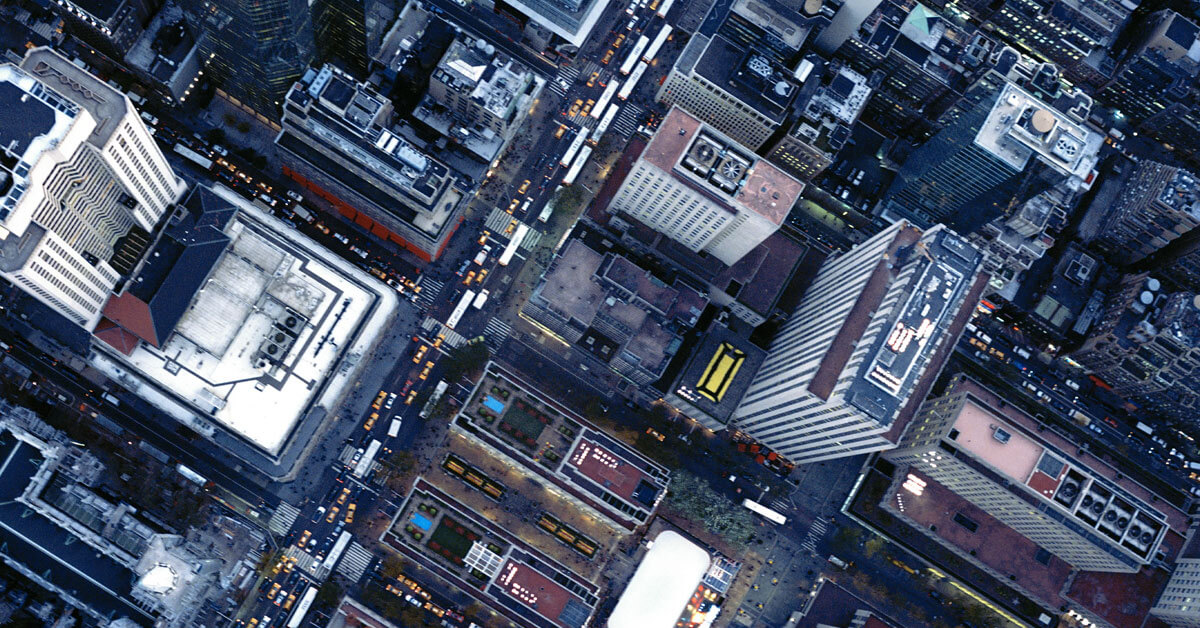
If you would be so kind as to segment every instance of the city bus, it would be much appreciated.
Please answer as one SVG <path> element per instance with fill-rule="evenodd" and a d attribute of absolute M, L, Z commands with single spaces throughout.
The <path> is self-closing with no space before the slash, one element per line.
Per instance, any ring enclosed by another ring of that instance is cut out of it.
<path fill-rule="evenodd" d="M 619 70 L 621 74 L 625 75 L 630 73 L 636 63 L 640 61 L 642 56 L 650 42 L 650 40 L 646 35 L 642 35 L 623 63 Z"/>
<path fill-rule="evenodd" d="M 618 84 L 615 80 L 609 82 L 605 89 L 589 113 L 589 116 L 597 119 L 601 117 L 616 91 L 617 93 Z M 599 138 L 597 134 L 592 133 L 591 136 Z"/>
<path fill-rule="evenodd" d="M 564 177 L 562 185 L 571 185 L 590 157 L 592 150 L 591 146 L 585 146 L 580 152 Z"/>
<path fill-rule="evenodd" d="M 619 99 L 623 100 L 627 99 L 648 68 L 648 63 L 643 61 L 637 65 L 637 68 L 626 79 L 617 95 Z"/>
<path fill-rule="evenodd" d="M 528 226 L 522 223 L 517 228 L 512 238 L 499 258 L 497 263 L 501 266 L 506 266 L 511 260 L 529 230 Z M 585 148 L 590 154 L 590 148 Z"/>
<path fill-rule="evenodd" d="M 590 132 L 586 129 L 581 129 L 572 141 L 567 150 L 560 159 L 560 165 L 565 167 L 569 166 L 574 157 L 587 140 Z"/>
<path fill-rule="evenodd" d="M 178 154 L 206 170 L 211 170 L 213 164 L 212 160 L 205 157 L 181 143 L 176 143 L 173 150 Z"/>
<path fill-rule="evenodd" d="M 458 324 L 463 316 L 474 300 L 476 293 L 472 290 L 466 290 L 455 308 L 450 315 L 445 324 L 448 329 L 454 329 Z"/>
<path fill-rule="evenodd" d="M 746 498 L 743 502 L 743 506 L 755 513 L 778 525 L 783 525 L 787 522 L 787 518 L 783 515 L 763 505 Z"/>
<path fill-rule="evenodd" d="M 608 108 L 597 127 L 590 134 L 594 146 L 607 130 L 619 112 L 620 107 L 617 103 L 613 103 Z"/>
<path fill-rule="evenodd" d="M 310 585 L 306 590 L 293 612 L 291 617 L 286 625 L 286 628 L 298 628 L 304 619 L 317 594 L 318 588 Z"/>
<path fill-rule="evenodd" d="M 673 30 L 671 26 L 664 24 L 661 30 L 647 49 L 642 59 L 648 63 L 652 63 L 661 48 L 669 38 Z"/>

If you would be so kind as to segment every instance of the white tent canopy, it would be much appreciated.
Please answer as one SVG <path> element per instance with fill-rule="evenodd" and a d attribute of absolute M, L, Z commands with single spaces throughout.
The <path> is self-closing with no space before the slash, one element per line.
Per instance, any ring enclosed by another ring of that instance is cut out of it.
<path fill-rule="evenodd" d="M 676 622 L 710 565 L 710 557 L 705 550 L 673 531 L 660 533 L 642 560 L 608 621 L 609 628 L 673 628 Z"/>

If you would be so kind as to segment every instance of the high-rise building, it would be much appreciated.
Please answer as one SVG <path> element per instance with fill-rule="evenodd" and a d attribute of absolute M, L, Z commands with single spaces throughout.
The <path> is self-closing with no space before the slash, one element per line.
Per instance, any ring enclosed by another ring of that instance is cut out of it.
<path fill-rule="evenodd" d="M 988 279 L 981 271 L 982 254 L 962 238 L 940 224 L 926 231 L 900 220 L 844 254 L 824 262 L 794 314 L 774 336 L 766 358 L 734 413 L 734 426 L 796 464 L 837 458 L 892 448 L 939 373 L 976 306 Z"/>
<path fill-rule="evenodd" d="M 1025 89 L 1008 82 L 970 107 L 908 157 L 882 203 L 886 217 L 903 217 L 924 225 L 942 221 L 967 233 L 999 215 L 1006 214 L 1016 204 L 1059 184 L 1073 191 L 1091 186 L 1103 136 L 1081 125 L 1080 110 L 1060 111 Z"/>
<path fill-rule="evenodd" d="M 287 94 L 282 122 L 283 130 L 275 140 L 284 164 L 284 173 L 335 205 L 344 216 L 379 237 L 395 243 L 427 261 L 438 258 L 461 219 L 473 185 L 448 166 L 421 150 L 411 129 L 392 122 L 392 103 L 364 84 L 330 65 L 318 70 L 309 70 Z"/>
<path fill-rule="evenodd" d="M 207 61 L 207 76 L 217 84 L 219 91 L 232 101 L 270 120 L 278 119 L 284 96 L 314 59 L 314 38 L 310 4 L 304 0 L 202 0 L 190 8 L 190 18 L 202 35 L 200 44 L 202 55 Z"/>
<path fill-rule="evenodd" d="M 1089 372 L 1107 383 L 1118 396 L 1138 398 L 1150 410 L 1188 422 L 1194 422 L 1200 407 L 1200 380 L 1194 374 L 1200 366 L 1200 296 L 1192 292 L 1168 293 L 1157 279 L 1144 274 L 1128 275 L 1108 298 L 1101 315 L 1090 335 L 1071 356 Z"/>
<path fill-rule="evenodd" d="M 694 251 L 702 251 L 731 266 L 778 229 L 803 190 L 803 184 L 678 107 L 674 107 L 663 120 L 656 134 L 635 163 L 610 204 L 610 210 L 622 212 Z"/>
<path fill-rule="evenodd" d="M 1200 599 L 1200 528 L 1192 528 L 1191 534 L 1176 560 L 1173 571 L 1155 606 L 1150 610 L 1151 614 L 1164 621 L 1173 628 L 1200 628 L 1200 607 L 1197 603 Z"/>
<path fill-rule="evenodd" d="M 823 171 L 850 138 L 852 128 L 867 103 L 871 91 L 866 77 L 845 66 L 834 71 L 828 81 L 821 84 L 807 101 L 787 132 L 779 137 L 767 154 L 767 158 L 790 174 L 804 180 L 811 180 Z"/>
<path fill-rule="evenodd" d="M 984 29 L 994 33 L 998 38 L 1069 69 L 1085 60 L 1094 51 L 1112 46 L 1138 4 L 1137 0 L 1060 0 L 1048 3 L 1041 3 L 1030 0 L 967 0 L 954 5 L 978 21 Z"/>
<path fill-rule="evenodd" d="M 953 104 L 978 73 L 991 66 L 1015 63 L 1019 55 L 1014 51 L 998 59 L 992 59 L 1002 49 L 986 36 L 943 17 L 928 7 L 913 0 L 883 0 L 838 47 L 835 56 L 863 75 L 881 77 L 868 104 L 868 116 L 886 128 L 909 137 L 925 137 L 935 129 L 933 122 L 946 107 Z"/>
<path fill-rule="evenodd" d="M 973 393 L 977 384 L 960 378 L 954 381 L 944 396 L 926 400 L 896 447 L 883 456 L 901 468 L 912 467 L 1073 566 L 1086 571 L 1133 573 L 1155 561 L 1158 548 L 1170 526 L 1167 516 L 1157 504 L 1161 499 L 1056 433 L 1045 431 L 1032 417 L 994 407 L 986 395 Z"/>
<path fill-rule="evenodd" d="M 314 0 L 311 4 L 314 41 L 317 61 L 322 64 L 330 62 L 359 79 L 366 79 L 369 57 L 367 38 L 368 9 L 376 0 Z"/>
<path fill-rule="evenodd" d="M 1164 10 L 1152 14 L 1138 30 L 1141 36 L 1133 40 L 1130 46 L 1115 54 L 1118 66 L 1112 79 L 1098 96 L 1099 100 L 1114 108 L 1134 125 L 1138 125 L 1164 111 L 1173 103 L 1186 101 L 1195 87 L 1195 81 L 1200 69 L 1200 56 L 1195 52 L 1200 46 L 1200 28 L 1174 11 Z M 1173 138 L 1159 138 L 1164 142 Z"/>
<path fill-rule="evenodd" d="M 0 65 L 0 129 L 5 147 L 0 169 L 0 274 L 71 321 L 90 330 L 99 319 L 100 310 L 123 274 L 129 271 L 151 231 L 184 190 L 184 182 L 176 177 L 128 98 L 47 47 L 29 50 L 20 67 Z"/>
<path fill-rule="evenodd" d="M 1023 204 L 1009 216 L 992 220 L 967 237 L 973 244 L 986 254 L 984 269 L 990 276 L 991 292 L 1006 293 L 1005 288 L 1014 282 L 1054 245 L 1054 238 L 1047 233 L 1048 226 L 1065 223 L 1067 211 L 1074 197 L 1055 188 L 1036 196 Z"/>
<path fill-rule="evenodd" d="M 1123 186 L 1118 197 L 1105 215 L 1103 224 L 1093 244 L 1113 262 L 1124 264 L 1136 263 L 1161 249 L 1177 238 L 1200 225 L 1200 183 L 1194 174 L 1179 168 L 1148 160 L 1141 160 Z"/>
<path fill-rule="evenodd" d="M 106 1 L 68 0 L 59 0 L 48 5 L 65 19 L 72 32 L 89 45 L 119 63 L 142 34 L 147 24 L 161 5 L 163 0 L 110 0 Z"/>
<path fill-rule="evenodd" d="M 697 32 L 689 41 L 659 90 L 656 100 L 681 107 L 743 146 L 755 151 L 786 121 L 800 84 L 790 71 L 754 48 L 747 48 L 719 36 L 707 37 Z"/>

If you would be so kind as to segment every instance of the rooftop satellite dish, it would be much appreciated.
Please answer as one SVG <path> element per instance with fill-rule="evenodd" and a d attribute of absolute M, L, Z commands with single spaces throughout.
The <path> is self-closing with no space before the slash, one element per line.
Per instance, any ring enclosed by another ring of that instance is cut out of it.
<path fill-rule="evenodd" d="M 778 81 L 775 85 L 775 91 L 778 95 L 782 96 L 786 96 L 790 90 L 789 84 L 785 81 Z"/>

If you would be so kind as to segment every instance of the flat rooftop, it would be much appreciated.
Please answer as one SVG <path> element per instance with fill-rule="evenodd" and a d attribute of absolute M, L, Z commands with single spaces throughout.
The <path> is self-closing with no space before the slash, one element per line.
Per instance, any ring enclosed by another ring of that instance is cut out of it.
<path fill-rule="evenodd" d="M 292 231 L 226 188 L 217 188 L 214 193 L 238 211 L 223 230 L 230 240 L 197 293 L 182 296 L 186 304 L 172 334 L 158 347 L 142 342 L 127 354 L 96 352 L 91 365 L 170 415 L 210 438 L 217 427 L 228 430 L 256 448 L 273 455 L 281 452 L 296 426 L 311 412 L 329 412 L 352 378 L 355 369 L 339 369 L 349 357 L 356 361 L 375 341 L 396 306 L 395 293 L 317 243 Z"/>
<path fill-rule="evenodd" d="M 154 618 L 134 602 L 131 593 L 134 575 L 128 568 L 79 540 L 76 536 L 39 514 L 30 514 L 29 506 L 17 501 L 44 462 L 42 451 L 37 445 L 16 438 L 10 430 L 1 430 L 0 435 L 0 553 L 7 561 L 16 562 L 41 575 L 61 590 L 70 591 L 73 596 L 100 614 L 131 618 L 134 623 L 145 626 L 153 625 Z"/>
<path fill-rule="evenodd" d="M 693 351 L 674 383 L 673 394 L 721 424 L 727 423 L 766 356 L 766 352 L 721 324 L 714 323 Z"/>
<path fill-rule="evenodd" d="M 799 91 L 799 86 L 789 70 L 779 65 L 760 53 L 747 49 L 718 35 L 710 40 L 692 69 L 712 84 L 719 86 L 762 115 L 780 124 L 788 114 L 790 107 Z M 697 45 L 703 45 L 703 35 L 696 37 Z"/>
<path fill-rule="evenodd" d="M 81 68 L 51 48 L 39 47 L 28 51 L 21 63 L 21 68 L 56 90 L 70 96 L 74 102 L 91 113 L 97 124 L 88 140 L 95 146 L 104 146 L 122 121 L 131 104 L 124 94 L 114 89 L 87 71 Z"/>
<path fill-rule="evenodd" d="M 524 307 L 525 315 L 535 318 L 549 317 L 560 320 L 580 335 L 574 345 L 606 363 L 621 359 L 656 377 L 664 372 L 681 342 L 680 334 L 695 324 L 709 302 L 699 291 L 679 281 L 668 284 L 616 252 L 600 253 L 578 238 L 571 238 L 564 246 Z"/>
<path fill-rule="evenodd" d="M 608 621 L 609 628 L 673 628 L 711 564 L 711 557 L 704 549 L 675 532 L 668 530 L 655 537 L 617 603 Z"/>
<path fill-rule="evenodd" d="M 589 622 L 599 601 L 599 588 L 556 561 L 526 544 L 519 538 L 493 523 L 419 476 L 381 540 L 512 621 L 537 628 L 581 628 Z"/>
<path fill-rule="evenodd" d="M 844 394 L 848 402 L 878 420 L 889 421 L 909 399 L 935 351 L 950 328 L 950 323 L 964 308 L 973 309 L 976 303 L 965 303 L 982 263 L 982 255 L 976 248 L 954 233 L 943 227 L 927 231 L 916 241 L 897 250 L 892 273 L 916 266 L 915 270 L 907 275 L 908 282 L 898 307 L 892 311 L 883 331 L 877 335 L 853 382 Z M 874 312 L 863 314 L 873 316 Z"/>
<path fill-rule="evenodd" d="M 468 400 L 452 423 L 452 428 L 526 467 L 532 474 L 549 481 L 627 531 L 647 522 L 665 493 L 669 479 L 667 469 L 599 430 L 560 403 L 537 394 L 532 386 L 494 362 L 489 364 Z"/>
<path fill-rule="evenodd" d="M 988 116 L 978 132 L 974 141 L 1017 171 L 1022 171 L 1035 157 L 1066 175 L 1090 182 L 1091 174 L 1098 161 L 1098 150 L 1103 140 L 1102 136 L 1083 127 L 1017 85 L 1006 83 Z"/>
<path fill-rule="evenodd" d="M 651 141 L 640 158 L 666 172 L 670 172 L 732 211 L 739 207 L 762 216 L 777 225 L 782 224 L 804 188 L 803 183 L 787 174 L 685 111 L 676 106 L 665 117 Z"/>
<path fill-rule="evenodd" d="M 560 2 L 549 0 L 509 0 L 508 4 L 516 8 L 534 21 L 550 30 L 573 46 L 580 47 L 588 37 L 604 10 L 609 4 L 607 0 L 575 0 Z"/>

